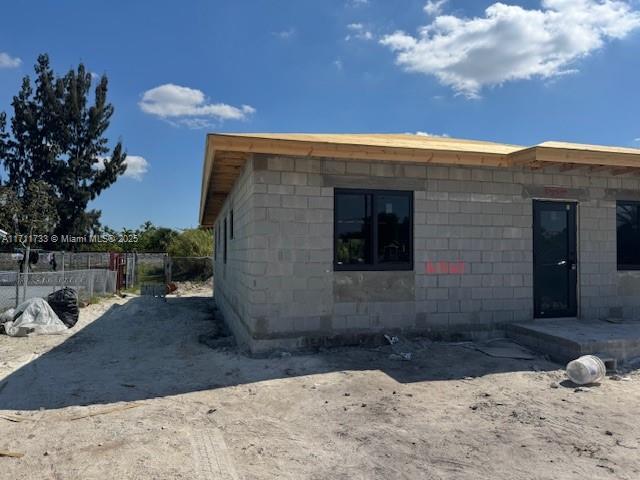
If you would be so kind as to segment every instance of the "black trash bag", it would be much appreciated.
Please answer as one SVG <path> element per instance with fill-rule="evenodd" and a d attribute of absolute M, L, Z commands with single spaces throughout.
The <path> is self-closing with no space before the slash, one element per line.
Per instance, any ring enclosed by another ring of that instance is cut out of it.
<path fill-rule="evenodd" d="M 77 322 L 79 316 L 78 297 L 77 292 L 73 289 L 67 287 L 54 292 L 47 297 L 47 301 L 53 310 L 63 323 L 69 328 L 73 327 Z"/>

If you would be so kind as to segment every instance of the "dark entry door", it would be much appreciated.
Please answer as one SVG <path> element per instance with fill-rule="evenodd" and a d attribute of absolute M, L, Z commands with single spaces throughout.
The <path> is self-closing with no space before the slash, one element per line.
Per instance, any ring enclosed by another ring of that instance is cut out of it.
<path fill-rule="evenodd" d="M 577 277 L 576 218 L 576 204 L 569 202 L 543 201 L 533 201 L 533 213 L 534 221 L 533 226 L 534 294 L 534 317 L 539 318 L 564 317 L 574 317 L 577 313 L 577 296 L 576 291 Z"/>

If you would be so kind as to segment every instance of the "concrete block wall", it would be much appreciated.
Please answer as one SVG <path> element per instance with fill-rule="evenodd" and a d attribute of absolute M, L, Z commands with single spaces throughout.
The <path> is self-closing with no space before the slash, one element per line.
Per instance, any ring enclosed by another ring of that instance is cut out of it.
<path fill-rule="evenodd" d="M 213 237 L 219 241 L 214 246 L 214 297 L 228 324 L 241 342 L 246 343 L 250 341 L 251 321 L 251 305 L 257 300 L 251 296 L 250 274 L 253 272 L 251 262 L 252 250 L 255 246 L 252 237 L 252 226 L 256 220 L 256 211 L 253 206 L 253 191 L 254 185 L 253 164 L 251 160 L 245 163 L 244 168 L 227 198 L 214 225 L 214 232 L 218 232 L 218 236 Z M 231 239 L 230 220 L 230 214 L 233 209 L 233 239 Z M 224 238 L 224 219 L 227 219 L 227 239 Z M 227 242 L 227 263 L 224 262 L 224 246 Z"/>
<path fill-rule="evenodd" d="M 236 310 L 255 350 L 277 346 L 303 346 L 335 336 L 353 340 L 363 333 L 397 331 L 480 333 L 506 323 L 533 319 L 532 199 L 549 195 L 578 201 L 579 313 L 583 318 L 632 317 L 640 315 L 640 274 L 616 271 L 615 200 L 640 195 L 640 179 L 549 170 L 479 168 L 255 155 L 226 203 L 237 203 L 244 188 L 247 208 L 243 230 L 246 248 L 240 253 L 243 272 L 229 279 L 243 286 L 228 288 L 236 294 L 223 294 L 237 302 Z M 405 272 L 333 272 L 333 202 L 334 188 L 363 188 L 414 191 L 414 271 Z"/>

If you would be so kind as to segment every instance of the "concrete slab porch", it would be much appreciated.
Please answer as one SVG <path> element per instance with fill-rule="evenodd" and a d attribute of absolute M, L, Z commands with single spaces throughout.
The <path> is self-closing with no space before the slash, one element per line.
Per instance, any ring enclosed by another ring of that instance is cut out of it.
<path fill-rule="evenodd" d="M 621 364 L 636 357 L 640 357 L 640 322 L 612 323 L 604 321 L 587 321 L 575 319 L 554 319 L 529 323 L 511 324 L 506 327 L 506 335 L 517 342 L 547 355 L 555 361 L 565 363 L 582 355 L 597 354 L 602 357 L 614 360 Z"/>

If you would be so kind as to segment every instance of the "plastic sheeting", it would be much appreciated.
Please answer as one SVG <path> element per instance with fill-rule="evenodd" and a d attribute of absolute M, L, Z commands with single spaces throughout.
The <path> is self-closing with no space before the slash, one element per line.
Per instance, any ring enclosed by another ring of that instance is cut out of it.
<path fill-rule="evenodd" d="M 48 303 L 43 298 L 31 298 L 20 304 L 16 308 L 13 313 L 13 320 L 7 321 L 4 324 L 5 333 L 10 336 L 19 337 L 26 336 L 30 334 L 61 334 L 66 332 L 67 328 L 64 323 L 60 320 Z"/>

